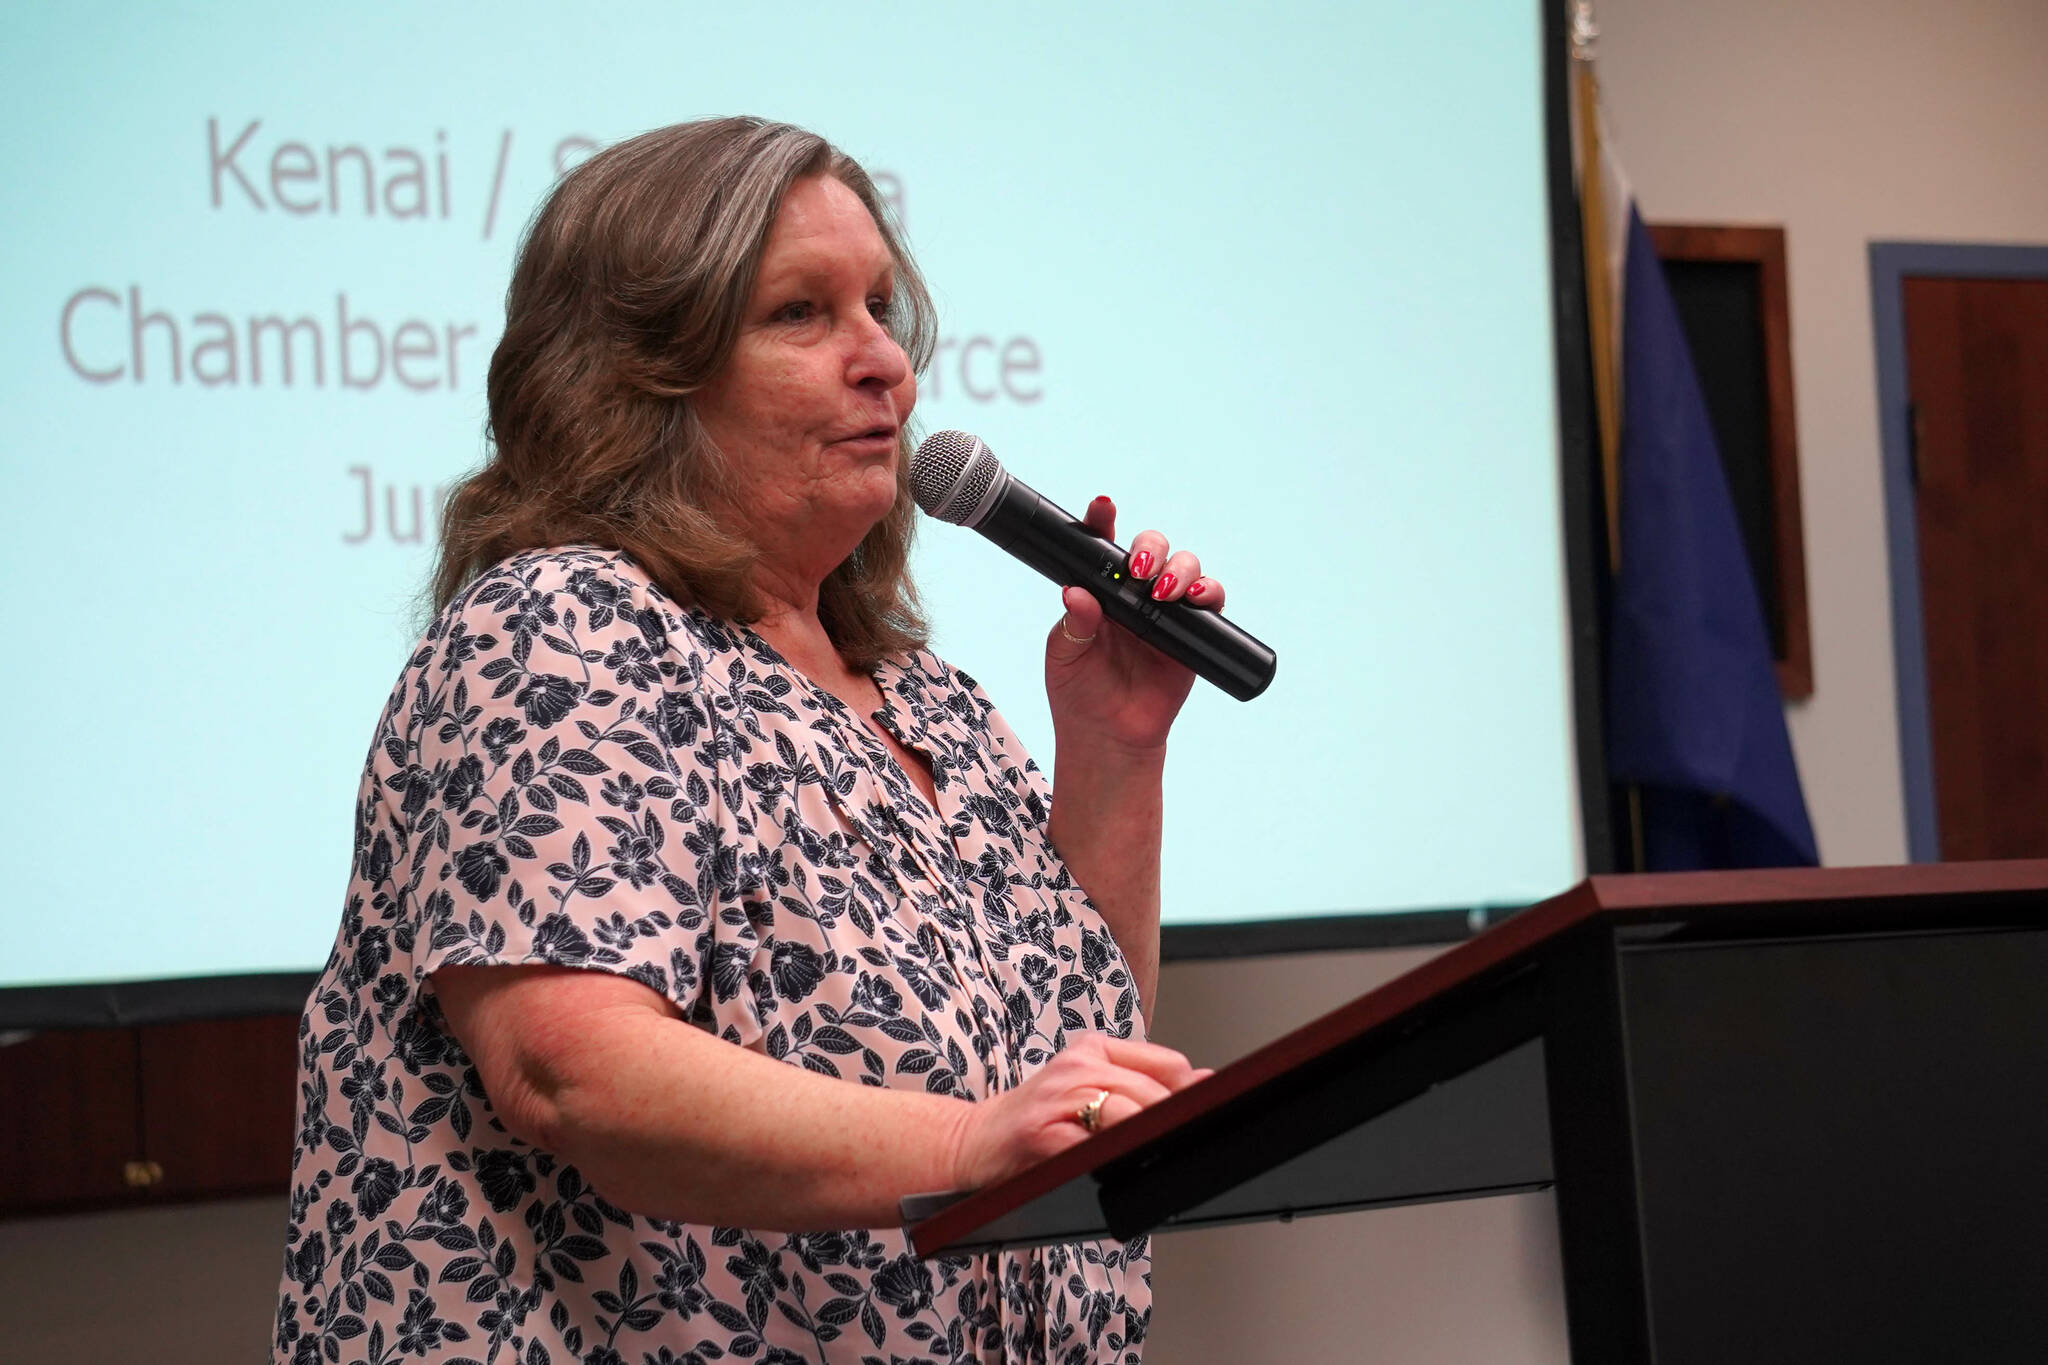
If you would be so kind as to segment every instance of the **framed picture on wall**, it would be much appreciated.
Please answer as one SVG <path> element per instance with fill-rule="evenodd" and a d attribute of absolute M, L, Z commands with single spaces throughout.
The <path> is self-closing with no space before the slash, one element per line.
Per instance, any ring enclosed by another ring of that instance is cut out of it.
<path fill-rule="evenodd" d="M 1649 226 L 1684 326 L 1704 392 L 1772 644 L 1781 691 L 1788 700 L 1805 699 L 1814 689 L 1807 607 L 1789 321 L 1785 231 L 1780 227 L 1661 223 Z"/>

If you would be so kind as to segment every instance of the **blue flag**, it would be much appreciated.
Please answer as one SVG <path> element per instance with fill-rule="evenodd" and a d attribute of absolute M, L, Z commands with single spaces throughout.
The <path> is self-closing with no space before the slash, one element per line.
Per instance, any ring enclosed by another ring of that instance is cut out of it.
<path fill-rule="evenodd" d="M 1684 332 L 1648 232 L 1631 207 L 1625 267 L 1619 510 L 1620 567 L 1614 582 L 1608 655 L 1608 763 L 1613 780 L 1639 786 L 1646 871 L 1816 864 L 1819 860 L 1786 728 L 1765 622 Z"/>

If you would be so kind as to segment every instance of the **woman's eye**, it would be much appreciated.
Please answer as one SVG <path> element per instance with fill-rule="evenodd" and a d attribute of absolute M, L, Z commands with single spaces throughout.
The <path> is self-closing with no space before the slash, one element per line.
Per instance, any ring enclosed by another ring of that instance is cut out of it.
<path fill-rule="evenodd" d="M 876 296 L 869 299 L 868 304 L 871 315 L 879 321 L 886 323 L 890 321 L 893 315 L 893 300 L 886 297 Z"/>
<path fill-rule="evenodd" d="M 781 306 L 773 315 L 774 321 L 794 323 L 808 320 L 815 311 L 814 305 L 808 301 L 794 301 Z"/>

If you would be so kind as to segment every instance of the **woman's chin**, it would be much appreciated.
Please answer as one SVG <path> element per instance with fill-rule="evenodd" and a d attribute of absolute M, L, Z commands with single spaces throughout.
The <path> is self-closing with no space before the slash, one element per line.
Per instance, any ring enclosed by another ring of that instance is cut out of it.
<path fill-rule="evenodd" d="M 895 504 L 893 483 L 886 498 L 873 488 L 838 489 L 839 494 L 824 505 L 815 504 L 807 539 L 822 549 L 821 538 L 844 542 L 846 553 L 850 553 L 893 509 Z"/>
<path fill-rule="evenodd" d="M 898 485 L 893 459 L 865 467 L 855 472 L 846 480 L 845 495 L 849 510 L 858 509 L 858 514 L 866 517 L 869 525 L 884 519 L 894 507 L 898 496 Z"/>

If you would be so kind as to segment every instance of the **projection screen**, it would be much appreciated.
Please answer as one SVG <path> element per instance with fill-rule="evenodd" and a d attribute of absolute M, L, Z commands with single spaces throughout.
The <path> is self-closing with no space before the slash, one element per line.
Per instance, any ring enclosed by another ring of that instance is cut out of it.
<path fill-rule="evenodd" d="M 349 869 L 351 805 L 375 718 L 418 630 L 441 492 L 485 456 L 483 384 L 520 229 L 559 174 L 613 139 L 682 119 L 746 111 L 815 128 L 872 168 L 936 294 L 944 338 L 920 389 L 919 427 L 978 432 L 1016 474 L 1068 508 L 1111 494 L 1129 532 L 1157 526 L 1228 584 L 1231 615 L 1279 651 L 1277 682 L 1249 705 L 1198 689 L 1174 734 L 1168 781 L 1164 922 L 1171 928 L 1523 904 L 1565 888 L 1582 870 L 1563 521 L 1542 13 L 1526 0 L 1429 7 L 1375 0 L 1339 5 L 895 6 L 882 15 L 837 5 L 355 6 L 34 4 L 17 8 L 2 63 L 15 108 L 0 184 L 12 241 L 0 282 L 0 392 L 9 490 L 5 555 L 17 697 L 6 813 L 15 846 L 0 989 L 310 972 L 329 950 Z M 925 522 L 915 565 L 941 654 L 978 678 L 1048 768 L 1053 750 L 1039 670 L 1058 592 L 965 530 Z"/>

